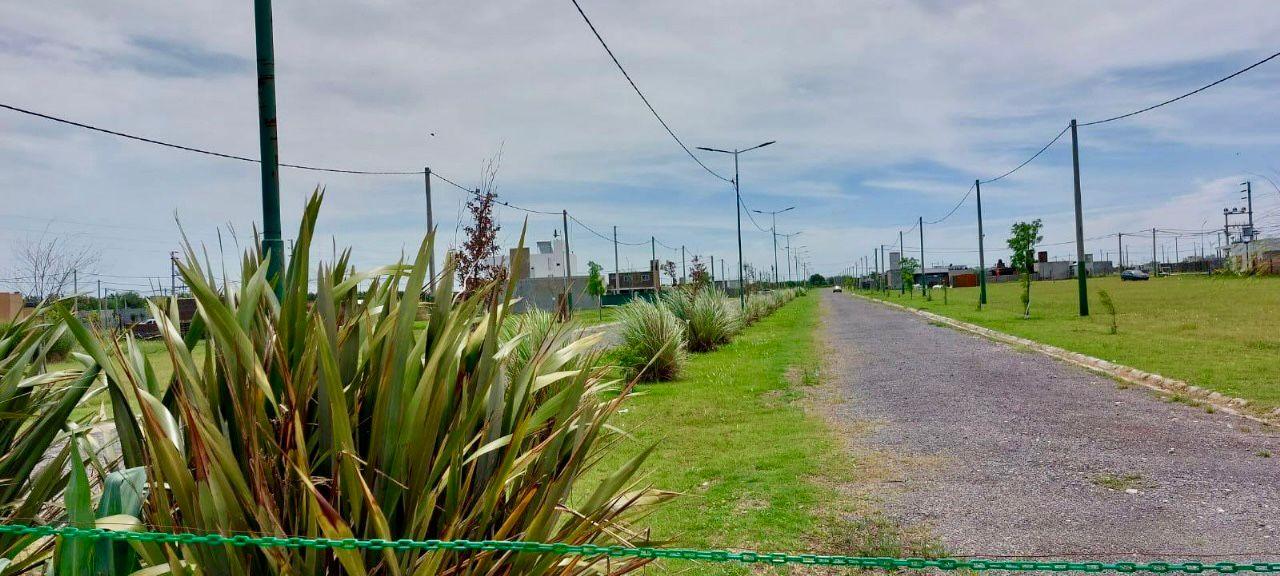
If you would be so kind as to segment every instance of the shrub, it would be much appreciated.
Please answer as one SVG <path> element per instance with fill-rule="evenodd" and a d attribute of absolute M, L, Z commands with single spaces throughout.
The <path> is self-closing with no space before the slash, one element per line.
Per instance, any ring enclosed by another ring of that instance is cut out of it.
<path fill-rule="evenodd" d="M 524 313 L 511 315 L 504 320 L 499 340 L 504 345 L 514 340 L 519 339 L 515 346 L 502 361 L 505 373 L 510 381 L 515 381 L 538 352 L 544 352 L 554 340 L 555 329 L 558 323 L 555 314 L 535 308 Z"/>
<path fill-rule="evenodd" d="M 1104 290 L 1100 290 L 1098 294 L 1100 303 L 1109 316 L 1110 322 L 1109 333 L 1113 335 L 1118 333 L 1117 312 L 1114 302 L 1108 291 Z"/>
<path fill-rule="evenodd" d="M 446 261 L 425 328 L 416 329 L 413 320 L 426 285 L 431 236 L 424 239 L 411 266 L 401 263 L 357 274 L 351 271 L 349 251 L 311 275 L 310 246 L 322 196 L 319 192 L 307 203 L 293 252 L 275 288 L 284 296 L 277 302 L 257 248 L 243 259 L 243 271 L 235 284 L 203 267 L 190 245 L 178 269 L 199 305 L 191 332 L 203 333 L 204 361 L 192 357 L 196 339 L 184 342 L 168 312 L 152 307 L 175 372 L 172 381 L 161 381 L 133 341 L 116 348 L 67 316 L 81 346 L 104 370 L 124 462 L 145 464 L 149 492 L 141 526 L 164 530 L 177 525 L 194 532 L 249 533 L 332 538 L 522 540 L 633 545 L 628 519 L 666 494 L 635 488 L 637 472 L 649 450 L 610 470 L 595 470 L 615 434 L 607 424 L 630 391 L 595 365 L 590 346 L 574 345 L 534 352 L 515 380 L 504 379 L 499 334 L 515 282 L 482 284 L 466 296 L 453 297 L 456 260 Z M 429 551 L 231 547 L 191 543 L 140 546 L 148 565 L 173 564 L 201 574 L 346 574 L 555 575 L 633 571 L 648 560 L 596 559 L 566 562 L 559 556 Z M 317 291 L 314 303 L 306 302 L 309 289 Z"/>
<path fill-rule="evenodd" d="M 694 299 L 694 293 L 689 290 L 675 288 L 661 293 L 661 303 L 665 306 L 679 319 L 683 321 L 689 321 Z"/>
<path fill-rule="evenodd" d="M 89 498 L 90 488 L 76 438 L 68 422 L 73 411 L 97 379 L 100 371 L 96 367 L 81 371 L 46 372 L 50 351 L 60 338 L 61 320 L 52 321 L 41 306 L 35 313 L 23 319 L 0 326 L 0 411 L 6 417 L 0 419 L 0 523 L 56 524 L 94 519 L 81 514 L 85 508 L 59 505 L 59 495 L 65 493 L 69 500 L 81 501 Z M 30 573 L 55 574 L 47 565 L 55 548 L 53 539 L 39 539 L 17 534 L 0 535 L 3 558 L 0 563 L 6 574 Z M 78 470 L 81 474 L 68 474 L 68 470 Z"/>
<path fill-rule="evenodd" d="M 688 350 L 695 352 L 709 351 L 729 342 L 742 326 L 739 313 L 726 297 L 718 291 L 708 289 L 699 291 L 692 299 L 686 319 L 686 342 Z"/>
<path fill-rule="evenodd" d="M 644 299 L 634 299 L 617 309 L 623 343 L 620 347 L 619 360 L 640 380 L 672 380 L 676 378 L 686 358 L 686 350 L 684 340 L 684 323 L 662 302 L 655 303 Z"/>
<path fill-rule="evenodd" d="M 51 335 L 46 351 L 47 359 L 51 362 L 58 362 L 67 358 L 70 354 L 75 343 L 74 337 L 69 331 L 63 330 L 55 335 Z"/>

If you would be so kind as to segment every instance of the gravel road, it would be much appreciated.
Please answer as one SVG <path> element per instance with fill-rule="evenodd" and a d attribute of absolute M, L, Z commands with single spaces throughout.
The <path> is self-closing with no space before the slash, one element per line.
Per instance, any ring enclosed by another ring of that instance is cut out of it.
<path fill-rule="evenodd" d="M 1163 400 L 1144 388 L 1120 389 L 1116 382 L 1043 356 L 930 323 L 917 316 L 847 295 L 822 292 L 825 329 L 832 356 L 832 377 L 843 400 L 833 417 L 870 432 L 850 441 L 862 449 L 906 458 L 894 481 L 874 490 L 890 516 L 908 526 L 926 526 L 951 554 L 1052 555 L 1091 553 L 1110 559 L 1195 559 L 1193 555 L 1229 554 L 1233 559 L 1280 561 L 1280 434 L 1251 421 Z M 1208 564 L 1222 558 L 1198 558 Z"/>

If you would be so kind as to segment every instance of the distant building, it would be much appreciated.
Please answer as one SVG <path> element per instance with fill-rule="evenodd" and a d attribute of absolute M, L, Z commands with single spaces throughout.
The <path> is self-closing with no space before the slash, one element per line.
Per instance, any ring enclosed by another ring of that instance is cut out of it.
<path fill-rule="evenodd" d="M 25 302 L 21 294 L 16 292 L 0 292 L 0 322 L 7 323 L 13 322 L 22 318 L 29 312 L 24 312 L 25 307 Z"/>
<path fill-rule="evenodd" d="M 653 291 L 660 283 L 660 275 L 658 260 L 650 261 L 650 270 L 620 272 L 620 273 L 608 273 L 608 290 L 614 293 L 624 293 L 642 291 Z"/>
<path fill-rule="evenodd" d="M 571 252 L 566 257 L 564 240 L 558 238 L 551 241 L 539 241 L 535 243 L 537 253 L 531 253 L 528 247 L 521 249 L 526 262 L 525 270 L 517 275 L 517 279 L 530 278 L 563 278 L 566 273 L 565 265 L 569 266 L 571 272 L 586 271 L 579 268 L 575 255 Z M 517 249 L 512 248 L 509 252 L 508 260 L 499 263 L 504 265 L 508 262 L 515 262 Z"/>
<path fill-rule="evenodd" d="M 1274 238 L 1263 238 L 1247 243 L 1231 243 L 1226 260 L 1229 268 L 1238 271 L 1251 271 L 1263 274 L 1275 274 L 1280 273 L 1280 239 Z"/>

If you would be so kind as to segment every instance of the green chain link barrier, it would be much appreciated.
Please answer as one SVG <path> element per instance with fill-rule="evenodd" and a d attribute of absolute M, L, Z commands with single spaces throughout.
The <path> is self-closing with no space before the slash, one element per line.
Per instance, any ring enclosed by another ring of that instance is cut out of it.
<path fill-rule="evenodd" d="M 966 558 L 907 558 L 775 553 L 766 552 L 610 546 L 514 541 L 342 539 L 209 534 L 126 531 L 66 526 L 38 526 L 18 524 L 0 524 L 0 534 L 180 544 L 189 545 L 218 545 L 292 548 L 447 551 L 496 551 L 566 556 L 692 560 L 714 562 L 793 564 L 892 569 L 922 569 L 990 571 L 1120 572 L 1191 573 L 1214 572 L 1224 574 L 1243 572 L 1280 573 L 1280 562 L 1256 562 L 1252 563 L 1220 562 L 1209 564 L 1194 562 L 1088 562 L 1005 560 Z"/>

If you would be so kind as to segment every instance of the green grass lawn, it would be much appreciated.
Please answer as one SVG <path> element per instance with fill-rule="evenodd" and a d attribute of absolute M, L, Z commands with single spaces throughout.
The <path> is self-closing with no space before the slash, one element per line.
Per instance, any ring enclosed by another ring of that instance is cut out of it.
<path fill-rule="evenodd" d="M 607 458 L 601 468 L 609 470 L 648 444 L 658 441 L 658 447 L 646 464 L 646 481 L 654 487 L 683 493 L 642 522 L 653 529 L 653 537 L 683 547 L 749 548 L 796 550 L 813 549 L 824 524 L 824 514 L 835 510 L 840 499 L 828 481 L 854 466 L 842 454 L 838 441 L 820 420 L 806 415 L 799 403 L 806 385 L 816 383 L 820 359 L 815 340 L 819 298 L 815 293 L 795 300 L 743 332 L 730 344 L 714 352 L 693 355 L 678 381 L 640 385 L 615 423 L 635 436 Z M 665 566 L 669 573 L 740 574 L 752 571 L 742 566 L 668 561 Z"/>
<path fill-rule="evenodd" d="M 593 302 L 588 306 L 580 307 L 575 309 L 572 317 L 575 323 L 579 326 L 590 326 L 613 322 L 616 318 L 616 313 L 617 307 L 613 306 L 605 307 L 597 309 Z"/>
<path fill-rule="evenodd" d="M 1280 332 L 1274 327 L 1280 319 L 1280 278 L 1268 277 L 1247 278 L 1192 276 L 1170 276 L 1143 282 L 1122 282 L 1116 277 L 1094 278 L 1088 281 L 1091 317 L 1078 317 L 1078 296 L 1076 280 L 1033 282 L 1031 319 L 1022 319 L 1019 283 L 988 284 L 988 305 L 984 311 L 976 310 L 978 288 L 950 289 L 944 305 L 942 290 L 935 290 L 933 301 L 927 302 L 917 293 L 913 298 L 891 291 L 888 300 L 1100 358 L 1182 380 L 1224 394 L 1249 399 L 1262 408 L 1280 407 Z M 1109 335 L 1109 317 L 1098 299 L 1098 290 L 1107 290 L 1116 304 L 1119 334 Z"/>

